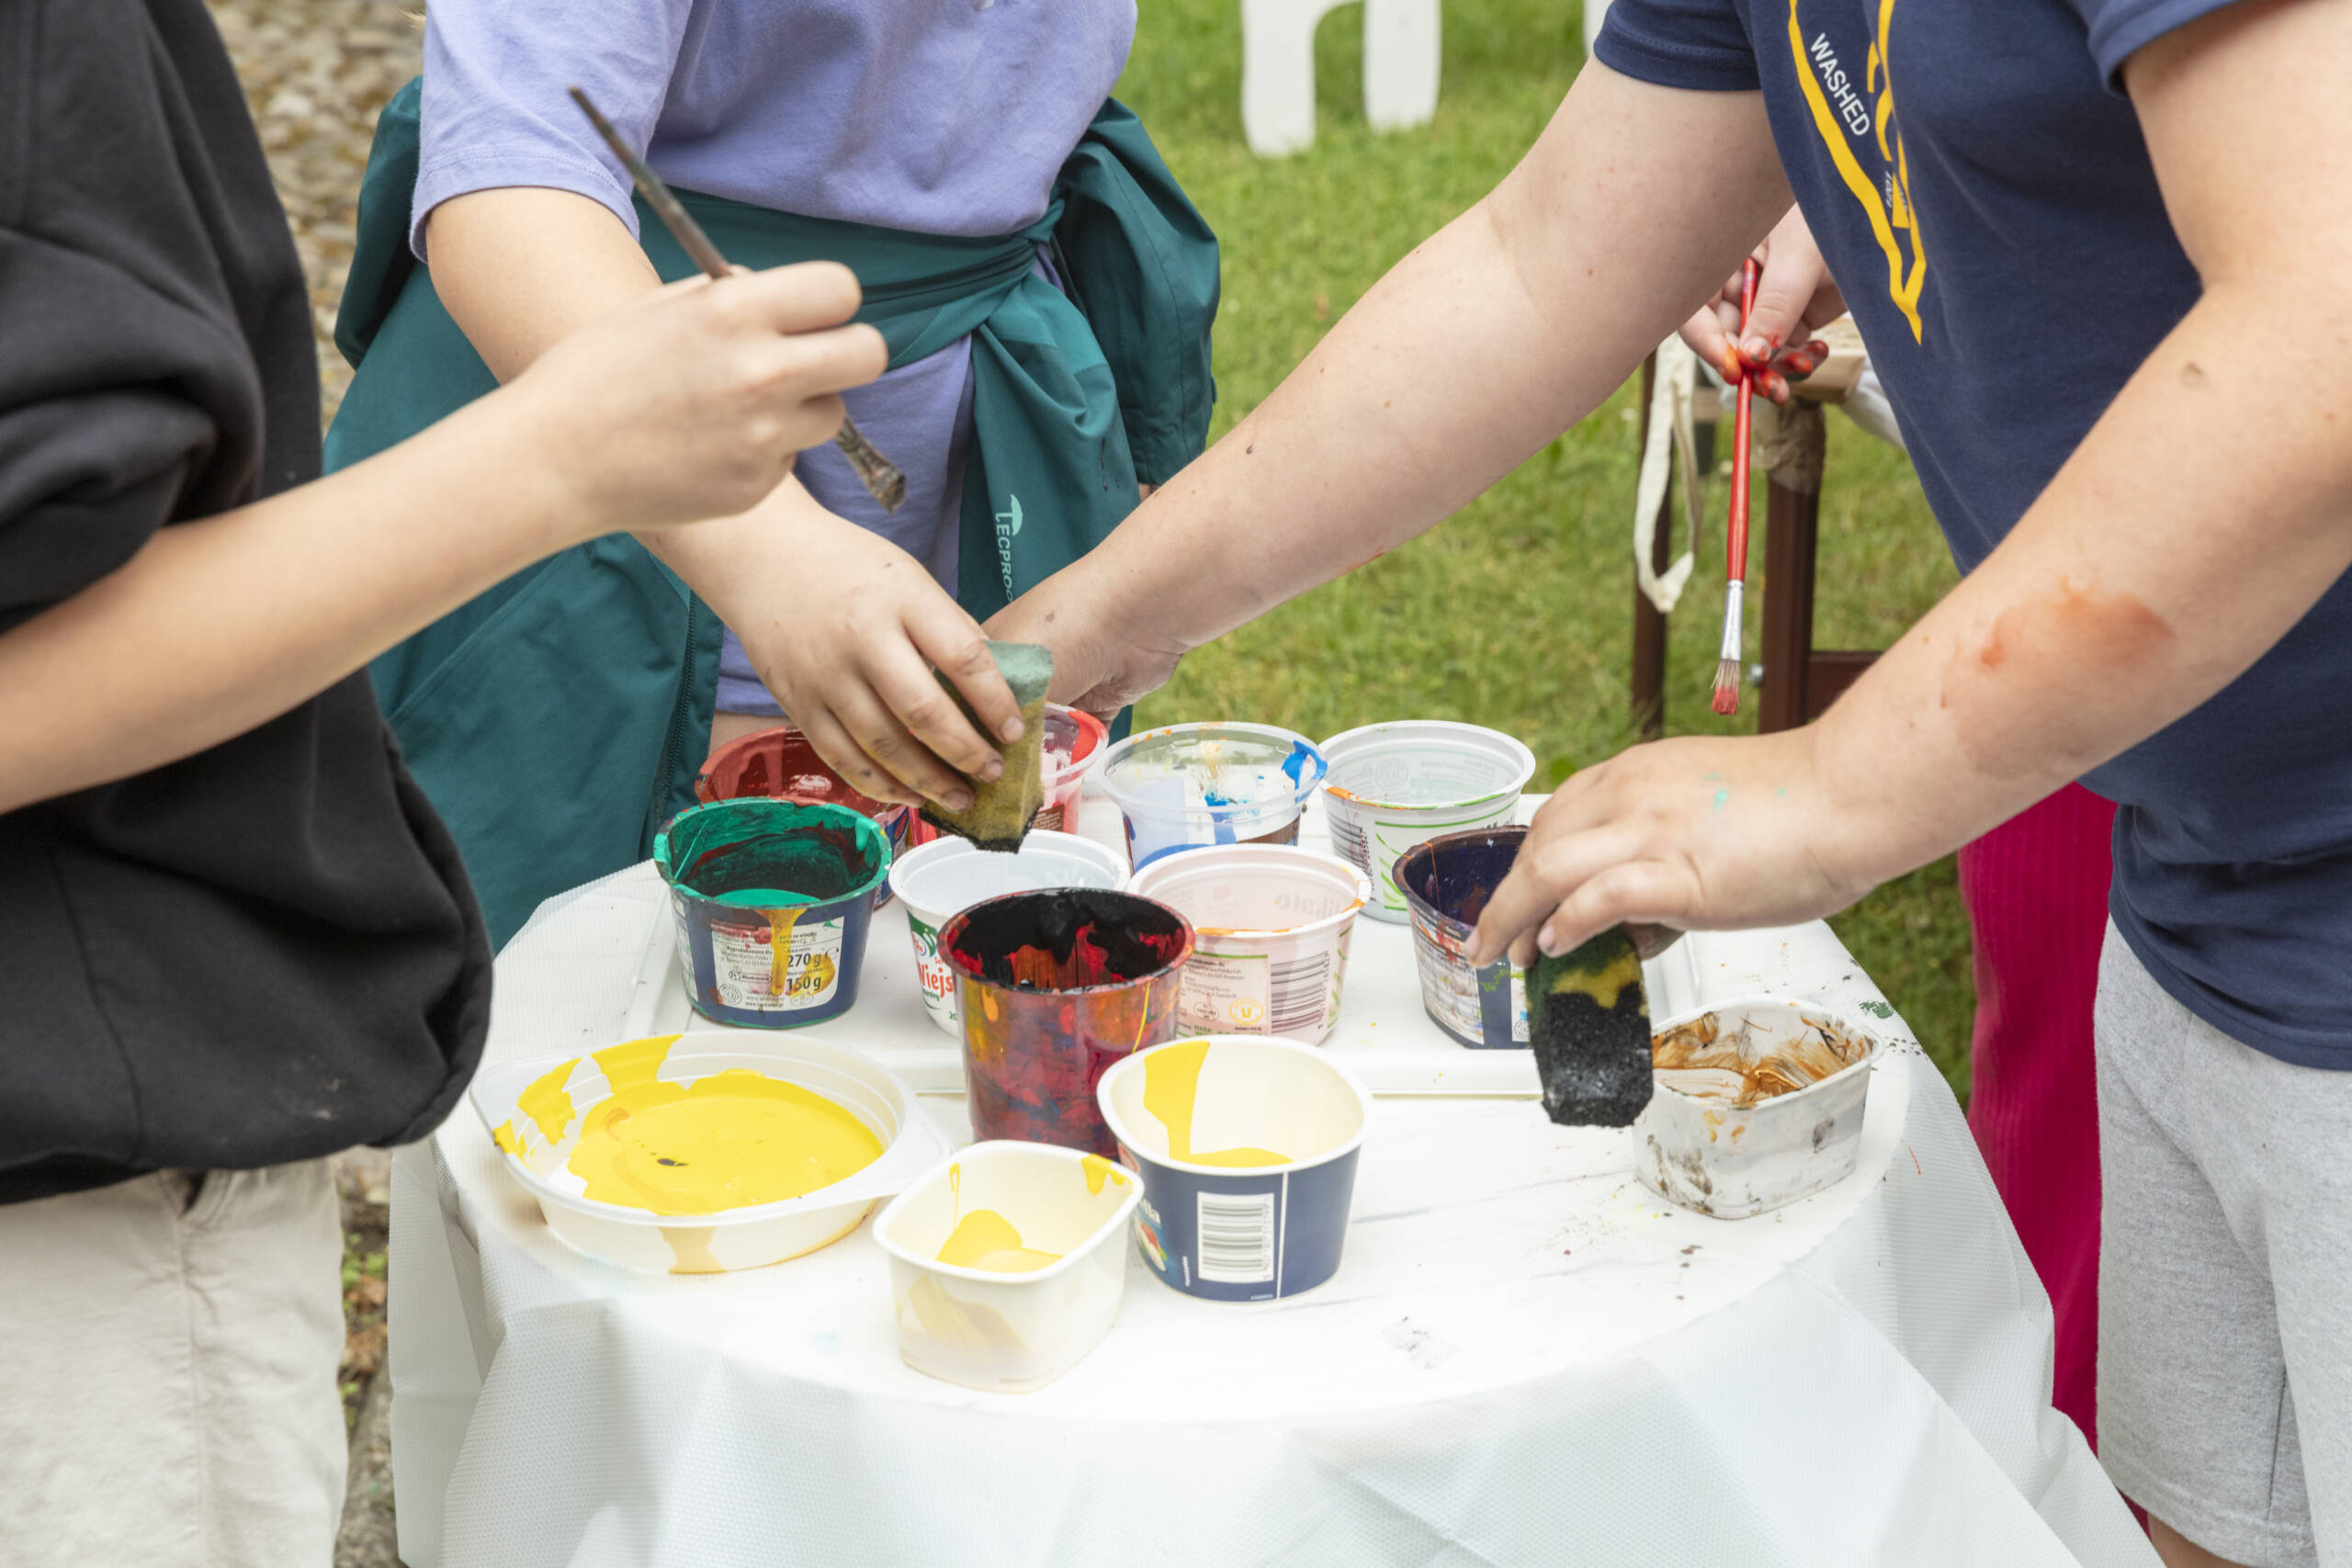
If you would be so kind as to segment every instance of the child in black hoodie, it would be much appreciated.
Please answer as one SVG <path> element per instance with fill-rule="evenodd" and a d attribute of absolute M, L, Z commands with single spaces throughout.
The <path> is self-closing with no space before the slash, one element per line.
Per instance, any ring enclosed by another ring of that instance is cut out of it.
<path fill-rule="evenodd" d="M 576 333 L 515 383 L 373 460 L 321 481 L 315 350 L 298 258 L 229 62 L 201 0 L 0 0 L 0 1562 L 67 1565 L 326 1563 L 342 1501 L 337 1213 L 323 1156 L 428 1132 L 456 1100 L 482 1045 L 491 975 L 481 919 L 450 840 L 401 766 L 361 672 L 365 660 L 537 557 L 607 531 L 682 525 L 752 506 L 839 423 L 837 391 L 881 370 L 881 337 L 848 321 L 859 292 L 845 269 L 820 264 L 669 288 Z M 1010 694 L 981 694 L 988 717 L 1012 715 Z"/>

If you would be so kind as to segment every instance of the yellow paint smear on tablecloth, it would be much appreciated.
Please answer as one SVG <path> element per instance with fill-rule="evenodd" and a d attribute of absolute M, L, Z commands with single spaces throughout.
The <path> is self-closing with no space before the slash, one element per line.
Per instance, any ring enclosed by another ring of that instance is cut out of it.
<path fill-rule="evenodd" d="M 1160 1121 L 1170 1134 L 1170 1157 L 1180 1162 L 1216 1167 L 1254 1168 L 1290 1164 L 1291 1156 L 1248 1145 L 1211 1151 L 1196 1151 L 1191 1146 L 1199 1080 L 1210 1043 L 1196 1039 L 1156 1048 L 1145 1056 L 1144 1108 Z"/>

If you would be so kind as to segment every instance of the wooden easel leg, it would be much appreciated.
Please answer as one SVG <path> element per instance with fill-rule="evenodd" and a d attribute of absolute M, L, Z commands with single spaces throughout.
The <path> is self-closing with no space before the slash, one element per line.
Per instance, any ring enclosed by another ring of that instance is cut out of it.
<path fill-rule="evenodd" d="M 1800 727 L 1809 718 L 1808 690 L 1813 662 L 1813 620 L 1821 480 L 1826 456 L 1826 424 L 1820 406 L 1797 400 L 1775 412 L 1776 430 L 1765 451 L 1768 476 L 1762 639 L 1763 679 L 1758 732 L 1768 733 Z"/>
<path fill-rule="evenodd" d="M 1667 618 L 1657 610 L 1640 590 L 1637 580 L 1634 587 L 1631 681 L 1631 716 L 1642 739 L 1657 739 L 1664 730 L 1664 694 L 1668 647 Z M 1660 500 L 1652 545 L 1652 570 L 1661 574 L 1671 563 L 1671 540 L 1668 522 L 1674 502 L 1674 475 L 1669 467 L 1668 485 Z M 1636 452 L 1646 451 L 1651 396 L 1657 372 L 1657 356 L 1655 351 L 1642 365 L 1640 401 L 1641 414 Z"/>

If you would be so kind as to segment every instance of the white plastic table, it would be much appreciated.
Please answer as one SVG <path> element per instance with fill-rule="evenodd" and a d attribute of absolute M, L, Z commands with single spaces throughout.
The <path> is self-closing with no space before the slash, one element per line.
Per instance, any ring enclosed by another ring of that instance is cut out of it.
<path fill-rule="evenodd" d="M 986 1394 L 928 1379 L 899 1360 L 885 1259 L 866 1226 L 819 1253 L 741 1275 L 636 1277 L 575 1256 L 552 1238 L 469 1107 L 393 1162 L 391 1367 L 401 1556 L 413 1568 L 667 1565 L 1397 1563 L 2152 1564 L 2156 1562 L 2073 1426 L 2049 1407 L 2052 1316 L 1946 1086 L 1904 1031 L 1875 1071 L 1856 1176 L 1818 1196 L 1756 1219 L 1724 1223 L 1668 1207 L 1634 1179 L 1628 1133 L 1549 1125 L 1526 1054 L 1457 1048 L 1421 1014 L 1407 928 L 1360 920 L 1331 1044 L 1379 1094 L 1340 1271 L 1327 1287 L 1283 1302 L 1236 1307 L 1180 1297 L 1133 1259 L 1122 1317 L 1095 1352 L 1057 1382 L 1029 1395 Z M 499 959 L 489 1060 L 592 1050 L 635 1035 L 689 1027 L 665 889 L 644 865 L 550 901 Z M 1649 969 L 1653 1014 L 1760 989 L 1879 1012 L 1885 1001 L 1825 926 L 1689 938 Z M 819 1035 L 867 1051 L 913 1081 L 942 1127 L 967 1138 L 957 1048 L 923 1016 L 900 912 L 877 914 L 858 1004 Z M 1115 810 L 1092 798 L 1087 831 L 1114 834 Z"/>

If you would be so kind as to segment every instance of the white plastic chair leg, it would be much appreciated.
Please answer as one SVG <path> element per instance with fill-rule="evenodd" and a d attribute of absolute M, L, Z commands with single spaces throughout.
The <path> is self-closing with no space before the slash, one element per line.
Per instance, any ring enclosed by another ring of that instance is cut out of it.
<path fill-rule="evenodd" d="M 1367 122 L 1376 130 L 1395 130 L 1428 123 L 1433 117 L 1440 89 L 1441 0 L 1365 0 L 1363 54 L 1363 101 Z"/>
<path fill-rule="evenodd" d="M 1319 20 L 1344 0 L 1241 0 L 1243 29 L 1242 115 L 1247 142 L 1259 156 L 1281 156 L 1310 147 L 1315 134 L 1314 35 Z M 1434 114 L 1439 89 L 1441 0 L 1365 0 L 1363 88 L 1366 120 L 1385 131 L 1426 123 Z"/>

